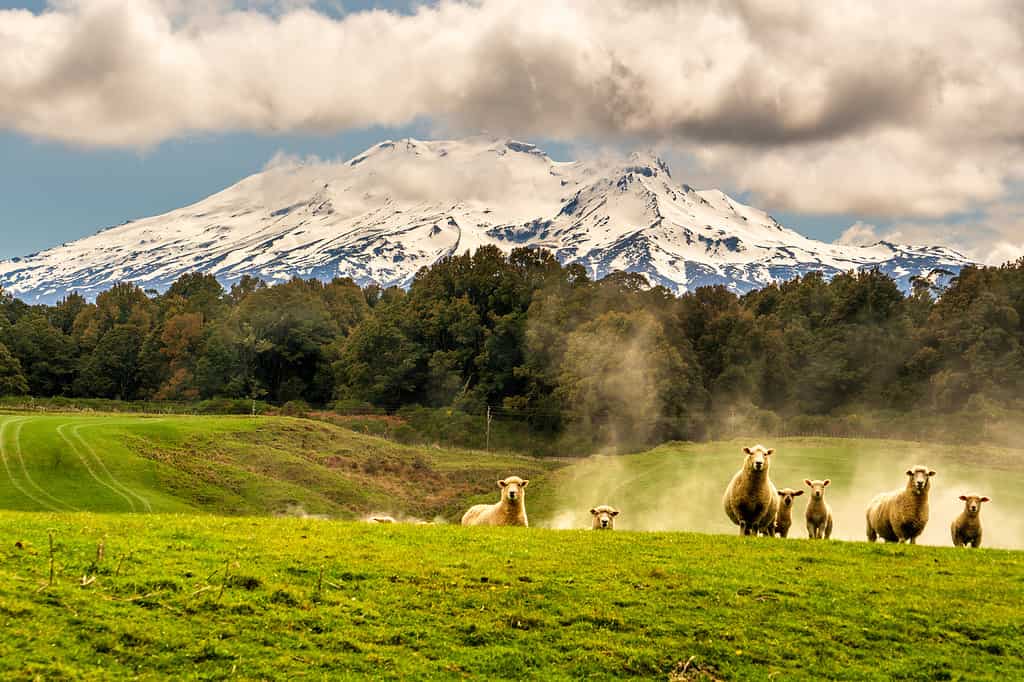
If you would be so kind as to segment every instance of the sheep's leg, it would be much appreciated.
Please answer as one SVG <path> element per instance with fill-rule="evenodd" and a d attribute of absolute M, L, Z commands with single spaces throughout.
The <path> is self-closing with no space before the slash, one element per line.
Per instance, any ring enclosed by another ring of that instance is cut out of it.
<path fill-rule="evenodd" d="M 867 541 L 873 543 L 877 541 L 878 535 L 870 524 L 867 527 Z"/>
<path fill-rule="evenodd" d="M 740 535 L 743 536 L 749 535 L 746 522 L 741 520 L 739 523 Z"/>
<path fill-rule="evenodd" d="M 830 539 L 831 534 L 833 526 L 833 521 L 830 516 L 826 524 L 823 539 Z"/>

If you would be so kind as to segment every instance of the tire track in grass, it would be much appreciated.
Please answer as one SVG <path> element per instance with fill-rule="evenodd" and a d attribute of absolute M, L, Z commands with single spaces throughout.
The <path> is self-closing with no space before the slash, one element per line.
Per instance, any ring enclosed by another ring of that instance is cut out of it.
<path fill-rule="evenodd" d="M 135 512 L 136 510 L 133 500 L 123 492 L 100 478 L 81 451 L 72 441 L 65 432 L 65 429 L 69 427 L 72 423 L 64 423 L 57 427 L 56 432 L 77 456 L 95 481 L 123 498 L 128 504 L 131 512 Z"/>
<path fill-rule="evenodd" d="M 78 425 L 72 428 L 72 433 L 86 449 L 114 485 L 140 502 L 146 512 L 152 513 L 152 507 L 148 500 L 140 495 L 128 486 L 122 483 L 112 474 L 98 455 L 93 447 L 82 437 L 80 431 L 84 428 L 99 426 L 121 426 L 127 424 L 124 422 L 116 423 L 98 424 L 86 424 Z M 126 422 L 131 425 L 136 422 Z"/>
<path fill-rule="evenodd" d="M 27 482 L 40 493 L 50 500 L 66 508 L 70 511 L 81 511 L 80 509 L 56 497 L 35 482 L 28 469 L 24 456 L 21 441 L 21 432 L 24 425 L 40 421 L 37 419 L 26 419 L 17 423 L 15 427 L 14 436 L 14 446 L 22 471 Z"/>
<path fill-rule="evenodd" d="M 0 424 L 0 456 L 5 470 L 14 488 L 20 492 L 26 497 L 45 510 L 60 512 L 62 510 L 47 502 L 38 498 L 27 490 L 18 482 L 11 469 L 7 455 L 7 451 L 5 443 L 5 439 L 8 427 L 14 424 L 17 428 L 28 419 L 22 418 L 20 419 L 9 419 Z"/>

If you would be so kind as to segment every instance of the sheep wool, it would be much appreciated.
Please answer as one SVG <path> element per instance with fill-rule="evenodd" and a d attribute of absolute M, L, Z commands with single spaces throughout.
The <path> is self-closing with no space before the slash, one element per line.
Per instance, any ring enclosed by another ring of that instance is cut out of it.
<path fill-rule="evenodd" d="M 728 518 L 739 527 L 741 535 L 762 534 L 771 536 L 774 532 L 774 524 L 779 505 L 779 498 L 776 488 L 769 478 L 770 457 L 774 454 L 774 450 L 760 445 L 744 448 L 745 458 L 742 468 L 734 475 L 727 488 L 723 497 L 723 505 Z"/>
<path fill-rule="evenodd" d="M 982 530 L 980 515 L 981 504 L 990 501 L 988 496 L 962 495 L 958 498 L 965 503 L 964 511 L 957 517 L 951 525 L 951 533 L 954 546 L 959 547 L 968 547 L 977 548 L 981 546 Z"/>
<path fill-rule="evenodd" d="M 778 494 L 780 498 L 774 524 L 774 534 L 786 539 L 792 524 L 792 512 L 795 498 L 803 494 L 804 490 L 795 490 L 790 488 L 778 489 Z"/>
<path fill-rule="evenodd" d="M 937 473 L 925 466 L 917 465 L 906 471 L 908 479 L 904 489 L 879 494 L 871 502 L 866 512 L 867 530 L 867 540 L 874 543 L 880 536 L 885 542 L 916 544 L 916 538 L 923 532 L 929 517 L 929 508 L 928 501 L 931 479 Z"/>
<path fill-rule="evenodd" d="M 825 500 L 825 488 L 831 483 L 830 479 L 820 480 L 813 480 L 805 479 L 805 484 L 810 487 L 811 491 L 805 513 L 805 520 L 809 539 L 829 539 L 833 528 L 833 520 L 831 507 Z"/>
<path fill-rule="evenodd" d="M 515 476 L 511 476 L 496 482 L 501 489 L 501 500 L 494 504 L 479 504 L 472 507 L 463 515 L 461 522 L 462 526 L 529 526 L 525 506 L 525 489 L 530 482 Z"/>

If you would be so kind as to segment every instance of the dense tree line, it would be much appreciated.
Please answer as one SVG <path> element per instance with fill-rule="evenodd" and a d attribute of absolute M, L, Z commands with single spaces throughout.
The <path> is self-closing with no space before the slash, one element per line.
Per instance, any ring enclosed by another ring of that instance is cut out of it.
<path fill-rule="evenodd" d="M 278 403 L 301 399 L 313 404 L 370 404 L 392 409 L 405 405 L 450 406 L 475 415 L 491 410 L 521 417 L 535 429 L 556 432 L 572 425 L 603 439 L 638 441 L 700 437 L 709 422 L 730 413 L 764 410 L 780 415 L 833 414 L 866 409 L 954 411 L 979 401 L 1019 402 L 1024 371 L 1024 260 L 999 268 L 966 268 L 940 296 L 923 280 L 905 297 L 890 278 L 873 270 L 841 275 L 829 281 L 816 273 L 739 297 L 722 287 L 709 287 L 678 297 L 635 274 L 617 273 L 595 283 L 580 265 L 562 266 L 546 252 L 519 248 L 509 256 L 487 246 L 470 255 L 450 257 L 418 273 L 408 290 L 360 287 L 347 278 L 325 282 L 296 279 L 273 287 L 246 277 L 226 291 L 211 275 L 186 274 L 163 294 L 148 293 L 131 284 L 117 284 L 91 303 L 74 294 L 53 306 L 32 306 L 0 293 L 0 394 L 170 400 L 191 400 L 215 397 L 256 398 Z"/>

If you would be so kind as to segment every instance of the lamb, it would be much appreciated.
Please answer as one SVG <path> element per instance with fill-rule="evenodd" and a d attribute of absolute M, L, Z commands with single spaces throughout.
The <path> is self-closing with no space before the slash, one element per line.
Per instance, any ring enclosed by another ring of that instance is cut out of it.
<path fill-rule="evenodd" d="M 805 479 L 804 483 L 812 489 L 805 512 L 805 519 L 809 539 L 829 539 L 833 528 L 833 519 L 831 507 L 824 499 L 825 489 L 830 483 L 830 479 L 820 480 L 813 480 Z"/>
<path fill-rule="evenodd" d="M 786 488 L 777 491 L 781 499 L 775 519 L 773 531 L 780 537 L 786 538 L 792 523 L 792 509 L 795 497 L 803 495 L 805 491 Z"/>
<path fill-rule="evenodd" d="M 616 509 L 608 505 L 602 505 L 590 510 L 592 517 L 592 530 L 614 530 L 614 519 L 620 512 Z"/>
<path fill-rule="evenodd" d="M 725 492 L 723 499 L 723 505 L 726 513 L 730 520 L 739 526 L 741 535 L 761 534 L 772 535 L 774 531 L 774 524 L 779 505 L 779 497 L 776 489 L 769 477 L 769 458 L 775 451 L 760 445 L 743 448 L 746 457 L 743 467 L 734 475 Z"/>
<path fill-rule="evenodd" d="M 515 476 L 511 476 L 497 482 L 502 491 L 501 501 L 494 504 L 479 504 L 472 507 L 463 515 L 461 522 L 463 526 L 529 526 L 525 506 L 525 489 L 530 482 Z"/>
<path fill-rule="evenodd" d="M 951 526 L 952 541 L 956 547 L 966 546 L 976 548 L 980 547 L 982 538 L 982 529 L 980 519 L 980 511 L 981 503 L 991 501 L 988 496 L 962 495 L 958 498 L 965 503 L 965 509 L 954 521 Z"/>
<path fill-rule="evenodd" d="M 392 524 L 397 522 L 395 518 L 391 516 L 385 515 L 380 515 L 376 516 L 372 516 L 368 519 L 370 522 L 384 524 Z"/>
<path fill-rule="evenodd" d="M 886 542 L 916 544 L 916 539 L 923 531 L 927 523 L 929 514 L 928 500 L 931 478 L 937 473 L 925 466 L 917 465 L 906 471 L 908 478 L 905 488 L 877 495 L 871 502 L 866 512 L 867 530 L 867 538 L 869 542 L 875 542 L 879 536 Z"/>

